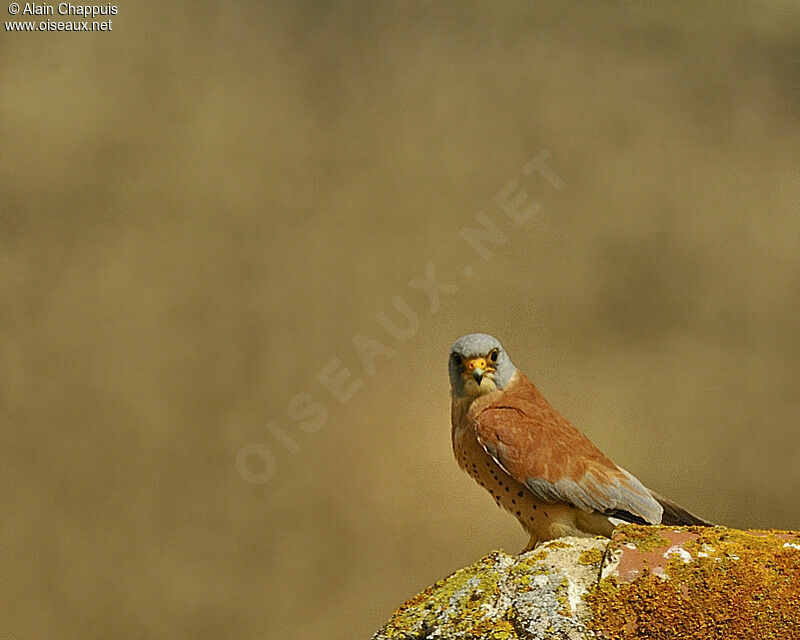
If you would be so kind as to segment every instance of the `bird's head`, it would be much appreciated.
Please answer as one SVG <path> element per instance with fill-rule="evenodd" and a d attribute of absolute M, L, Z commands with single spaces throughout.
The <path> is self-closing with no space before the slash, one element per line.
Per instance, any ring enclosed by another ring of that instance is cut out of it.
<path fill-rule="evenodd" d="M 477 333 L 463 336 L 454 343 L 451 349 L 449 359 L 449 374 L 452 392 L 455 397 L 473 397 L 504 388 L 508 384 L 516 369 L 498 340 L 491 335 Z"/>

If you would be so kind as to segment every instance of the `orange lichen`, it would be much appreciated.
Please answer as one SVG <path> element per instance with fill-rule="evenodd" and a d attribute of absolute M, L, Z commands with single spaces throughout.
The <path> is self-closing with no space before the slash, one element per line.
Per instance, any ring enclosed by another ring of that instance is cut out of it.
<path fill-rule="evenodd" d="M 800 638 L 800 552 L 795 546 L 800 540 L 797 534 L 785 532 L 758 532 L 696 527 L 681 529 L 698 535 L 681 547 L 687 554 L 670 556 L 664 576 L 660 577 L 645 569 L 639 577 L 628 583 L 620 583 L 614 576 L 601 580 L 588 597 L 594 614 L 591 625 L 598 637 L 610 640 L 742 640 Z M 621 537 L 614 536 L 618 544 L 657 534 L 650 527 L 626 527 Z M 649 553 L 658 548 L 648 543 Z"/>
<path fill-rule="evenodd" d="M 560 540 L 554 540 L 547 543 L 547 549 L 551 549 L 572 548 L 573 545 L 567 542 Z"/>
<path fill-rule="evenodd" d="M 582 551 L 579 557 L 578 562 L 585 565 L 592 565 L 597 564 L 599 565 L 603 558 L 603 551 L 599 549 L 593 549 L 589 550 Z"/>
<path fill-rule="evenodd" d="M 626 524 L 617 528 L 615 532 L 615 539 L 624 537 L 625 541 L 634 545 L 641 551 L 652 551 L 668 544 L 668 540 L 661 534 L 661 529 L 657 527 Z"/>

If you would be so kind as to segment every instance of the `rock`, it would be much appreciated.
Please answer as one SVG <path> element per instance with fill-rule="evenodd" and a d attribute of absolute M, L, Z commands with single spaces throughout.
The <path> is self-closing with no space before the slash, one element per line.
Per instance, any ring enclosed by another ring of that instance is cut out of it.
<path fill-rule="evenodd" d="M 513 557 L 498 551 L 440 581 L 402 605 L 372 640 L 478 639 L 497 640 L 622 640 L 642 638 L 669 640 L 800 638 L 800 533 L 773 531 L 743 531 L 714 527 L 652 527 L 625 525 L 618 528 L 612 539 L 565 538 L 544 544 L 533 551 Z"/>

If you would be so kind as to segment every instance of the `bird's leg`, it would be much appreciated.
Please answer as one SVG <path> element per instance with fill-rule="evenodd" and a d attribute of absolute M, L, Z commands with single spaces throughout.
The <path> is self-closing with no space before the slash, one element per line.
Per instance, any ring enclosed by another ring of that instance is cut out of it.
<path fill-rule="evenodd" d="M 525 553 L 531 551 L 537 547 L 542 541 L 538 539 L 538 537 L 534 534 L 532 534 L 529 542 L 525 548 L 519 554 Z"/>
<path fill-rule="evenodd" d="M 579 528 L 589 536 L 594 535 L 600 535 L 606 537 L 611 538 L 614 532 L 615 524 L 609 520 L 607 516 L 597 513 L 578 512 L 576 519 L 576 523 Z"/>
<path fill-rule="evenodd" d="M 580 529 L 573 518 L 558 518 L 548 523 L 545 528 L 534 533 L 529 530 L 531 537 L 529 543 L 521 553 L 525 553 L 534 549 L 545 542 L 565 537 L 573 537 L 590 538 L 601 531 L 587 530 Z"/>

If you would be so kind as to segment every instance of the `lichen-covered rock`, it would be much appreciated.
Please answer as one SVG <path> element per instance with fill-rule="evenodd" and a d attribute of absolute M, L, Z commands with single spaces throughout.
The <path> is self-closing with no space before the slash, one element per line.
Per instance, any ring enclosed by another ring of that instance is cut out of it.
<path fill-rule="evenodd" d="M 591 612 L 585 597 L 590 586 L 596 583 L 608 539 L 565 538 L 542 545 L 535 550 L 515 557 L 496 551 L 470 566 L 438 582 L 399 608 L 385 627 L 375 636 L 374 640 L 422 640 L 428 638 L 471 640 L 485 639 L 500 640 L 520 638 L 540 640 L 581 640 L 586 637 L 586 620 Z"/>
<path fill-rule="evenodd" d="M 715 527 L 661 528 L 627 525 L 619 528 L 609 546 L 602 572 L 602 579 L 589 595 L 593 613 L 591 626 L 602 640 L 664 639 L 699 640 L 735 640 L 800 639 L 800 533 L 780 531 L 742 531 Z"/>
<path fill-rule="evenodd" d="M 440 581 L 400 607 L 373 640 L 479 639 L 562 640 L 703 640 L 800 639 L 800 534 L 794 532 L 737 530 L 696 527 L 681 528 L 626 525 L 617 529 L 612 540 L 567 538 L 545 544 L 519 557 L 496 552 Z"/>

